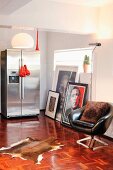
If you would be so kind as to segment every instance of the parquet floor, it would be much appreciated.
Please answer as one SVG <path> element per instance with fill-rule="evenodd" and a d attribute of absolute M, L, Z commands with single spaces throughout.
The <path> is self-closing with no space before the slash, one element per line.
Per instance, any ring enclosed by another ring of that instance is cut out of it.
<path fill-rule="evenodd" d="M 75 142 L 79 139 L 84 137 L 84 134 L 75 132 L 71 129 L 61 125 L 60 123 L 53 120 L 47 117 L 41 116 L 41 115 L 37 118 L 27 118 L 8 120 L 4 119 L 0 119 L 0 148 L 3 147 L 11 145 L 11 144 L 19 141 L 28 137 L 36 138 L 42 140 L 48 138 L 49 136 L 53 136 L 57 138 L 60 143 L 64 145 L 62 149 L 50 152 L 47 152 L 43 154 L 43 160 L 42 160 L 40 165 L 35 165 L 33 161 L 30 161 L 22 160 L 19 158 L 13 158 L 8 155 L 0 155 L 0 170 L 66 170 L 113 170 L 113 142 L 106 139 L 102 139 L 110 144 L 109 145 L 109 146 L 94 151 L 87 149 L 82 146 L 79 145 Z"/>

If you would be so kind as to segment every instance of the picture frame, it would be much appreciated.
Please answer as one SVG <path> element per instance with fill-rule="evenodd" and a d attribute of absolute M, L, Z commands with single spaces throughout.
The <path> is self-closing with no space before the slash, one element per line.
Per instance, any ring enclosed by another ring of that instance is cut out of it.
<path fill-rule="evenodd" d="M 48 95 L 47 102 L 46 106 L 45 115 L 51 118 L 55 119 L 55 116 L 58 102 L 59 97 L 59 93 L 51 90 L 49 90 Z"/>
<path fill-rule="evenodd" d="M 56 116 L 56 120 L 59 121 L 61 121 L 61 117 L 63 106 L 64 99 L 65 95 L 65 92 L 67 84 L 69 81 L 73 82 L 77 82 L 78 80 L 78 66 L 73 66 L 61 65 L 57 65 L 55 70 L 53 79 L 52 90 L 54 90 L 59 93 L 59 100 L 57 108 Z"/>
<path fill-rule="evenodd" d="M 69 114 L 75 110 L 80 108 L 84 106 L 86 103 L 86 98 L 87 94 L 88 84 L 80 83 L 68 82 L 67 88 L 66 90 L 64 102 L 62 115 L 61 119 L 61 123 L 66 125 L 69 126 L 70 126 L 69 120 L 68 118 Z"/>

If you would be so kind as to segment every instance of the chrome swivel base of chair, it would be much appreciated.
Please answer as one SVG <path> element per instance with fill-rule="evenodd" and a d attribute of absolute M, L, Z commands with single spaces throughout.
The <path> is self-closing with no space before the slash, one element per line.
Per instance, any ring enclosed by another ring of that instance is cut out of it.
<path fill-rule="evenodd" d="M 109 145 L 105 142 L 99 139 L 94 136 L 88 136 L 88 137 L 78 140 L 77 139 L 77 143 L 87 148 L 89 148 L 93 150 L 94 150 L 104 147 L 102 146 L 107 146 Z M 97 141 L 99 143 L 97 144 L 101 144 L 103 145 L 95 146 L 94 146 Z M 85 141 L 87 141 L 87 144 L 82 143 Z"/>

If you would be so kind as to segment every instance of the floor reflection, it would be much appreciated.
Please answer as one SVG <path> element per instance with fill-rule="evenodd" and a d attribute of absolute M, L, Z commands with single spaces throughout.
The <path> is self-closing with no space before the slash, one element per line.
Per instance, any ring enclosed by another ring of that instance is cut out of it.
<path fill-rule="evenodd" d="M 53 137 L 57 138 L 59 143 L 64 146 L 60 149 L 52 152 L 45 152 L 43 156 L 46 158 L 41 161 L 41 165 L 38 165 L 38 170 L 51 170 L 55 169 L 63 170 L 66 168 L 67 170 L 84 169 L 104 169 L 112 169 L 113 155 L 113 143 L 110 141 L 106 141 L 108 144 L 108 142 L 111 144 L 107 147 L 104 147 L 104 148 L 93 151 L 82 146 L 78 144 L 77 145 L 77 140 L 85 137 L 85 135 L 63 125 L 61 123 L 50 118 L 42 115 L 37 116 L 39 117 L 30 118 L 12 119 L 13 120 L 1 119 L 0 122 L 0 147 L 7 146 L 8 146 L 19 141 L 28 137 L 40 139 L 38 140 L 44 140 L 48 138 L 49 137 Z M 28 167 L 23 168 L 24 170 L 29 169 L 29 165 Z M 35 170 L 34 166 L 31 170 Z"/>

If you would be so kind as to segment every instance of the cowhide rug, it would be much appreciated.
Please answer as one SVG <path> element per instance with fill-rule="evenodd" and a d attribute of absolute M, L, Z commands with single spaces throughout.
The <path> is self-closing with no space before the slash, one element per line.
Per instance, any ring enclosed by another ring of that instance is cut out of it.
<path fill-rule="evenodd" d="M 38 139 L 34 139 L 29 137 L 25 139 L 21 141 L 20 141 L 17 143 L 13 144 L 9 147 L 4 148 L 3 146 L 0 150 L 0 153 L 4 154 L 8 154 L 13 156 L 14 157 L 19 157 L 23 159 L 33 160 L 35 163 L 40 164 L 40 162 L 43 158 L 42 154 L 47 151 L 51 151 L 59 149 L 61 149 L 61 146 L 64 146 L 62 145 L 60 145 L 54 137 L 50 137 L 42 141 L 39 141 Z"/>

